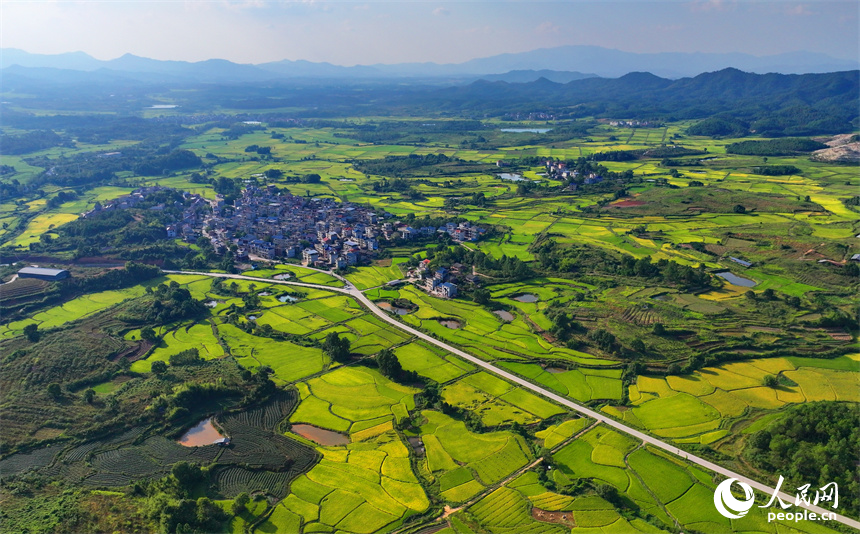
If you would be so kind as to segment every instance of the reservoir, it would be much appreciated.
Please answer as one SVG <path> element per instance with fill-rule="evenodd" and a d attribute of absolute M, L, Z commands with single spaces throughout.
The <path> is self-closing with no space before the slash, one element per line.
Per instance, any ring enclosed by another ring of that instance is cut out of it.
<path fill-rule="evenodd" d="M 514 316 L 510 312 L 503 310 L 496 310 L 492 312 L 494 313 L 493 314 L 497 315 L 499 318 L 507 322 L 513 321 L 514 320 Z"/>
<path fill-rule="evenodd" d="M 188 447 L 203 446 L 213 444 L 225 437 L 216 429 L 212 422 L 212 418 L 208 418 L 200 422 L 185 433 L 178 442 L 181 445 Z"/>
<path fill-rule="evenodd" d="M 731 272 L 725 271 L 727 272 L 714 273 L 718 276 L 726 280 L 730 283 L 737 286 L 746 287 L 753 287 L 758 284 L 753 280 L 735 275 Z"/>
<path fill-rule="evenodd" d="M 525 303 L 534 303 L 539 301 L 538 297 L 533 294 L 522 294 L 512 298 L 514 300 Z"/>

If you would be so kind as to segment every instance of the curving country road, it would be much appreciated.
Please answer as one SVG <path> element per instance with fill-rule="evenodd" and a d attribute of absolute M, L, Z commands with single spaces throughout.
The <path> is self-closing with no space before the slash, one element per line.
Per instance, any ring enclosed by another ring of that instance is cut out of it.
<path fill-rule="evenodd" d="M 163 270 L 168 274 L 183 274 L 247 280 L 272 284 L 290 285 L 337 292 L 349 295 L 359 301 L 378 317 L 395 327 L 451 353 L 476 365 L 557 403 L 603 423 L 644 442 L 673 454 L 728 478 L 733 478 L 746 483 L 768 496 L 774 493 L 773 488 L 716 464 L 621 423 L 605 415 L 580 405 L 568 399 L 506 371 L 448 344 L 400 322 L 378 307 L 349 281 L 333 272 L 312 269 L 338 278 L 346 285 L 342 288 L 299 282 L 286 281 L 231 274 L 185 271 L 177 271 Z M 860 522 L 835 513 L 831 510 L 801 502 L 800 506 L 818 514 L 833 514 L 837 521 L 860 531 Z M 780 491 L 778 496 L 787 503 L 794 503 L 795 497 Z M 776 512 L 782 512 L 778 505 L 767 509 Z"/>

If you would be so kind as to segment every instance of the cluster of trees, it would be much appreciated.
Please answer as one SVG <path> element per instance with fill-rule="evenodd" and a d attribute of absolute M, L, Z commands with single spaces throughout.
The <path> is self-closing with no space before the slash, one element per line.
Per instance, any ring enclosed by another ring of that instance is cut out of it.
<path fill-rule="evenodd" d="M 375 357 L 377 365 L 381 374 L 397 382 L 409 384 L 419 383 L 423 381 L 421 377 L 414 371 L 408 371 L 403 369 L 397 357 L 391 349 L 382 349 Z"/>
<path fill-rule="evenodd" d="M 744 155 L 767 156 L 786 156 L 795 155 L 799 153 L 810 152 L 821 149 L 828 148 L 826 144 L 806 138 L 781 138 L 759 141 L 752 141 L 752 140 L 737 142 L 728 144 L 725 148 L 727 153 Z"/>
<path fill-rule="evenodd" d="M 193 317 L 205 313 L 207 309 L 202 302 L 194 299 L 188 289 L 181 287 L 176 281 L 171 281 L 169 285 L 159 284 L 154 290 L 147 288 L 147 296 L 135 303 L 119 316 L 121 320 L 131 323 L 142 323 L 162 325 L 181 319 Z"/>
<path fill-rule="evenodd" d="M 110 157 L 94 157 L 90 151 L 66 156 L 53 157 L 45 156 L 28 157 L 27 162 L 31 165 L 48 169 L 30 181 L 30 186 L 39 187 L 47 183 L 75 187 L 91 187 L 106 183 L 125 184 L 126 180 L 117 178 L 118 173 L 127 172 L 148 176 L 158 175 L 200 166 L 203 161 L 191 151 L 176 148 L 185 136 L 193 132 L 189 130 L 175 137 L 147 139 L 136 145 L 122 147 L 119 155 Z M 137 139 L 138 136 L 131 134 L 123 139 Z"/>
<path fill-rule="evenodd" d="M 3 153 L 10 155 L 20 155 L 57 146 L 62 146 L 73 148 L 75 144 L 70 140 L 62 137 L 51 130 L 39 130 L 17 135 L 10 135 L 8 134 L 0 135 L 0 144 L 3 148 Z"/>
<path fill-rule="evenodd" d="M 444 209 L 453 209 L 460 205 L 472 205 L 480 207 L 485 207 L 487 200 L 483 192 L 476 192 L 469 196 L 461 197 L 457 198 L 451 197 L 446 198 L 444 202 Z"/>
<path fill-rule="evenodd" d="M 333 360 L 331 361 L 342 363 L 349 361 L 351 355 L 350 348 L 350 342 L 348 338 L 339 336 L 335 331 L 327 335 L 322 345 L 323 352 Z"/>
<path fill-rule="evenodd" d="M 611 161 L 615 162 L 635 160 L 637 157 L 632 151 L 616 150 L 609 150 L 611 151 L 597 152 L 588 156 L 588 160 L 593 161 Z"/>
<path fill-rule="evenodd" d="M 429 123 L 420 123 L 416 122 L 407 124 L 396 121 L 379 121 L 358 123 L 347 121 L 336 122 L 315 120 L 314 124 L 324 124 L 328 126 L 350 130 L 344 133 L 334 133 L 335 137 L 354 139 L 368 143 L 397 144 L 411 142 L 426 142 L 427 136 L 456 133 L 463 134 L 485 130 L 493 127 L 476 120 L 442 120 Z M 390 95 L 389 91 L 384 91 Z"/>
<path fill-rule="evenodd" d="M 617 272 L 623 276 L 633 276 L 649 278 L 661 278 L 666 282 L 677 284 L 687 289 L 697 289 L 709 287 L 711 283 L 711 277 L 705 271 L 705 267 L 702 262 L 695 268 L 664 259 L 660 260 L 656 263 L 652 263 L 648 257 L 637 259 L 624 254 L 621 258 L 621 265 Z"/>
<path fill-rule="evenodd" d="M 215 532 L 221 530 L 223 523 L 230 517 L 225 511 L 207 497 L 193 498 L 193 496 L 200 488 L 208 485 L 210 477 L 209 468 L 182 461 L 174 464 L 169 475 L 159 480 L 141 482 L 134 485 L 133 493 L 146 497 L 148 517 L 158 523 L 158 531 L 168 534 L 189 534 L 199 532 Z"/>
<path fill-rule="evenodd" d="M 695 268 L 664 259 L 653 264 L 648 257 L 637 259 L 628 255 L 617 256 L 605 250 L 588 245 L 562 246 L 552 239 L 544 239 L 531 248 L 540 266 L 544 271 L 575 273 L 579 272 L 661 279 L 667 283 L 678 284 L 687 289 L 705 288 L 711 286 L 711 277 L 705 272 L 703 263 Z"/>
<path fill-rule="evenodd" d="M 533 272 L 527 263 L 515 257 L 504 255 L 498 259 L 492 257 L 479 250 L 470 250 L 464 247 L 446 247 L 428 253 L 427 258 L 431 260 L 431 268 L 447 267 L 454 263 L 461 263 L 465 265 L 474 265 L 483 274 L 497 278 L 512 280 L 523 279 L 533 276 Z"/>
<path fill-rule="evenodd" d="M 261 124 L 246 124 L 243 122 L 233 122 L 228 124 L 225 122 L 218 126 L 227 128 L 221 135 L 227 139 L 235 140 L 246 134 L 261 130 L 265 130 L 265 127 Z"/>
<path fill-rule="evenodd" d="M 59 191 L 56 196 L 49 199 L 46 204 L 49 209 L 52 209 L 58 207 L 64 203 L 72 201 L 78 199 L 78 194 L 74 191 Z"/>
<path fill-rule="evenodd" d="M 691 126 L 687 130 L 687 134 L 695 136 L 722 137 L 741 137 L 747 135 L 749 127 L 740 121 L 730 117 L 714 116 L 703 120 Z"/>
<path fill-rule="evenodd" d="M 121 269 L 112 269 L 96 276 L 79 278 L 75 277 L 69 280 L 64 286 L 70 292 L 89 292 L 102 291 L 127 287 L 141 283 L 161 275 L 161 271 L 158 267 L 130 261 Z"/>
<path fill-rule="evenodd" d="M 758 166 L 753 168 L 755 173 L 757 174 L 769 176 L 797 175 L 801 173 L 801 169 L 792 165 L 773 165 L 769 166 Z"/>
<path fill-rule="evenodd" d="M 267 146 L 250 145 L 244 148 L 244 152 L 249 153 L 256 153 L 262 155 L 270 155 L 272 152 L 272 148 Z"/>
<path fill-rule="evenodd" d="M 573 334 L 585 332 L 585 328 L 571 317 L 560 304 L 552 303 L 546 313 L 548 319 L 552 322 L 552 326 L 550 332 L 554 337 L 562 341 L 568 341 Z"/>
<path fill-rule="evenodd" d="M 189 150 L 183 149 L 177 149 L 166 154 L 148 158 L 135 165 L 133 169 L 135 173 L 142 175 L 149 176 L 167 174 L 171 172 L 190 168 L 199 167 L 202 163 L 201 158 Z"/>
<path fill-rule="evenodd" d="M 352 163 L 354 167 L 361 172 L 368 174 L 399 177 L 408 172 L 425 167 L 430 167 L 442 164 L 472 164 L 458 158 L 448 156 L 444 154 L 429 154 L 425 155 L 413 154 L 406 156 L 387 156 L 383 159 L 367 160 L 357 160 Z M 433 174 L 429 170 L 426 174 Z"/>
<path fill-rule="evenodd" d="M 857 461 L 857 452 L 860 448 L 860 410 L 852 403 L 816 402 L 794 406 L 783 416 L 766 428 L 752 435 L 745 449 L 745 454 L 755 466 L 767 472 L 783 475 L 789 482 L 788 488 L 810 483 L 809 494 L 814 498 L 816 491 L 827 484 L 835 482 L 838 486 L 839 510 L 854 516 L 860 514 L 860 468 Z M 824 507 L 829 509 L 833 503 L 823 503 Z"/>
<path fill-rule="evenodd" d="M 201 383 L 188 381 L 175 386 L 170 393 L 158 395 L 147 408 L 151 416 L 159 418 L 164 415 L 171 421 L 180 421 L 185 419 L 195 410 L 205 408 L 222 399 L 241 396 L 242 392 L 241 388 L 234 385 L 228 385 L 222 381 Z"/>
<path fill-rule="evenodd" d="M 391 192 L 406 193 L 412 191 L 412 184 L 406 180 L 398 178 L 394 178 L 390 180 L 385 177 L 381 180 L 373 183 L 372 190 L 375 192 L 383 192 L 381 193 Z"/>

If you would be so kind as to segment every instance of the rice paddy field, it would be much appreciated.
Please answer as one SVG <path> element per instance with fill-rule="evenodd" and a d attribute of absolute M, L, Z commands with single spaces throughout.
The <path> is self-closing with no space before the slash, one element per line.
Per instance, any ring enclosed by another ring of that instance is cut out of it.
<path fill-rule="evenodd" d="M 425 411 L 421 414 L 425 422 L 421 425 L 419 434 L 425 457 L 419 461 L 419 471 L 434 485 L 438 483 L 441 497 L 452 504 L 466 501 L 489 486 L 497 483 L 524 466 L 533 458 L 532 452 L 520 436 L 509 432 L 497 432 L 477 434 L 466 429 L 464 424 L 438 412 Z"/>
<path fill-rule="evenodd" d="M 671 527 L 702 532 L 830 532 L 823 524 L 767 521 L 766 511 L 754 507 L 742 519 L 730 520 L 720 515 L 712 505 L 715 484 L 710 474 L 634 441 L 608 428 L 596 426 L 556 451 L 553 457 L 556 468 L 548 473 L 561 488 L 581 479 L 614 487 L 623 495 L 628 507 L 634 507 L 648 516 L 621 515 L 615 505 L 596 495 L 568 495 L 548 490 L 536 471 L 528 471 L 487 494 L 449 519 L 450 531 L 531 532 L 558 533 L 566 532 L 647 533 L 664 532 Z M 756 494 L 757 500 L 768 497 Z"/>
<path fill-rule="evenodd" d="M 822 401 L 860 402 L 860 357 L 852 355 L 828 360 L 808 358 L 773 358 L 727 363 L 717 367 L 706 367 L 688 376 L 651 377 L 639 376 L 637 383 L 629 387 L 631 409 L 606 406 L 604 411 L 634 426 L 648 430 L 654 434 L 681 443 L 712 444 L 736 432 L 735 425 L 752 418 L 760 418 L 793 404 Z M 768 375 L 784 376 L 794 385 L 763 386 L 763 378 Z"/>
<path fill-rule="evenodd" d="M 317 465 L 292 483 L 290 495 L 278 504 L 269 520 L 274 528 L 273 532 L 331 532 L 338 531 L 365 534 L 394 528 L 413 515 L 426 511 L 430 505 L 429 499 L 410 467 L 408 448 L 390 426 L 386 429 L 340 448 L 319 448 L 323 458 Z"/>
<path fill-rule="evenodd" d="M 373 298 L 400 298 L 407 299 L 418 307 L 417 311 L 400 317 L 405 323 L 431 333 L 446 341 L 468 349 L 470 353 L 489 361 L 500 359 L 525 360 L 540 358 L 563 360 L 574 363 L 599 366 L 613 365 L 612 362 L 592 357 L 588 354 L 555 345 L 535 334 L 522 316 L 518 316 L 512 321 L 506 322 L 486 309 L 467 301 L 439 299 L 412 287 L 407 287 L 368 293 Z"/>
<path fill-rule="evenodd" d="M 543 387 L 675 445 L 712 455 L 749 475 L 751 469 L 735 459 L 751 435 L 784 416 L 786 407 L 820 401 L 860 403 L 860 363 L 854 327 L 820 320 L 839 313 L 852 317 L 857 281 L 842 274 L 857 249 L 860 216 L 846 200 L 856 195 L 857 168 L 812 161 L 805 156 L 771 156 L 766 165 L 795 165 L 797 175 L 757 175 L 762 158 L 726 153 L 726 145 L 739 140 L 690 137 L 685 121 L 648 129 L 594 125 L 587 138 L 519 145 L 515 133 L 486 132 L 490 139 L 511 142 L 467 149 L 460 134 L 429 135 L 421 143 L 362 143 L 351 129 L 328 126 L 269 127 L 228 140 L 222 128 L 202 127 L 181 146 L 199 155 L 216 176 L 243 181 L 253 177 L 302 196 L 327 197 L 371 206 L 395 220 L 411 215 L 464 219 L 494 230 L 486 240 L 454 245 L 527 262 L 538 274 L 514 282 L 477 273 L 491 303 L 479 305 L 464 281 L 459 299 L 440 299 L 410 284 L 386 285 L 405 278 L 408 261 L 432 256 L 430 247 L 397 244 L 369 264 L 349 268 L 344 278 L 376 302 L 404 299 L 413 305 L 397 320 Z M 238 439 L 232 450 L 201 449 L 186 455 L 200 463 L 221 462 L 212 475 L 218 504 L 232 516 L 224 528 L 229 532 L 428 533 L 451 534 L 725 532 L 831 532 L 826 524 L 769 522 L 758 507 L 740 520 L 725 519 L 711 505 L 718 476 L 573 413 L 381 320 L 346 295 L 325 289 L 345 285 L 330 273 L 290 263 L 258 263 L 242 273 L 258 280 L 225 280 L 219 286 L 206 276 L 172 275 L 123 289 L 91 293 L 37 309 L 25 319 L 0 323 L 0 343 L 22 343 L 26 325 L 36 324 L 40 332 L 77 328 L 85 320 L 108 316 L 159 283 L 176 282 L 209 308 L 204 318 L 153 325 L 158 340 L 143 347 L 122 372 L 91 384 L 98 408 L 152 376 L 152 364 L 192 348 L 209 364 L 229 365 L 241 372 L 270 367 L 272 380 L 296 399 L 262 435 L 246 427 L 250 411 L 229 414 L 220 422 Z M 131 192 L 129 183 L 167 186 L 217 199 L 210 184 L 193 182 L 191 170 L 153 178 L 122 174 L 128 181 L 81 190 L 77 199 L 50 208 L 49 199 L 63 189 L 49 184 L 27 201 L 0 203 L 0 247 L 19 255 L 31 252 L 93 205 Z M 642 150 L 666 145 L 667 140 L 704 153 L 679 157 L 682 164 L 666 164 L 659 158 L 601 162 L 609 171 L 634 173 L 622 197 L 598 188 L 525 194 L 490 167 L 500 160 L 515 163 L 523 178 L 558 187 L 541 166 L 513 162 L 523 157 L 574 159 L 612 150 Z M 113 490 L 133 483 L 137 474 L 166 475 L 170 466 L 158 455 L 186 456 L 167 438 L 137 440 L 137 434 L 111 449 L 48 449 L 0 459 L 5 464 L 68 472 L 64 457 L 84 461 L 88 487 Z M 704 269 L 714 281 L 711 287 L 691 289 L 666 279 L 610 273 L 582 259 L 544 270 L 539 245 L 549 240 L 564 250 L 580 248 Z M 410 194 L 373 190 L 385 176 L 361 172 L 361 162 L 428 153 L 460 158 L 485 172 L 414 171 Z M 419 380 L 391 380 L 376 369 L 375 354 L 390 348 L 405 371 L 415 371 Z M 339 365 L 322 352 L 322 341 L 333 332 L 349 340 L 353 361 Z M 247 467 L 282 460 L 292 447 L 304 450 L 306 463 L 288 472 Z M 23 183 L 45 171 L 18 157 L 1 157 Z M 322 181 L 310 184 L 261 177 L 270 168 L 291 177 L 317 172 Z M 266 492 L 233 517 L 231 499 L 244 490 Z M 127 343 L 140 341 L 142 324 L 110 332 Z M 555 322 L 561 309 L 579 329 L 559 335 Z M 271 147 L 271 159 L 250 158 L 245 146 Z M 601 484 L 617 489 L 621 505 L 598 496 Z M 78 153 L 127 146 L 121 140 L 107 145 L 79 145 Z M 432 383 L 438 384 L 439 400 L 430 404 L 422 395 Z M 311 289 L 270 283 L 275 279 L 315 284 Z M 481 205 L 445 202 L 485 194 Z M 601 330 L 612 334 L 614 342 L 601 345 L 593 338 Z M 73 440 L 52 427 L 38 436 Z M 707 361 L 689 372 L 678 370 L 698 358 Z M 81 390 L 63 391 L 71 405 Z M 763 385 L 769 375 L 778 378 L 776 387 Z M 715 275 L 729 273 L 748 286 Z M 55 148 L 37 155 L 60 155 Z"/>

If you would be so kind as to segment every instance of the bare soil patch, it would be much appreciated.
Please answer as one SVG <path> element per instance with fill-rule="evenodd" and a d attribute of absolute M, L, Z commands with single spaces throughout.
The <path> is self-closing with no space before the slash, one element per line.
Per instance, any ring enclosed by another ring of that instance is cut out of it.
<path fill-rule="evenodd" d="M 539 521 L 564 525 L 571 527 L 576 527 L 576 523 L 572 512 L 568 511 L 549 511 L 534 507 L 532 510 L 532 517 Z"/>

